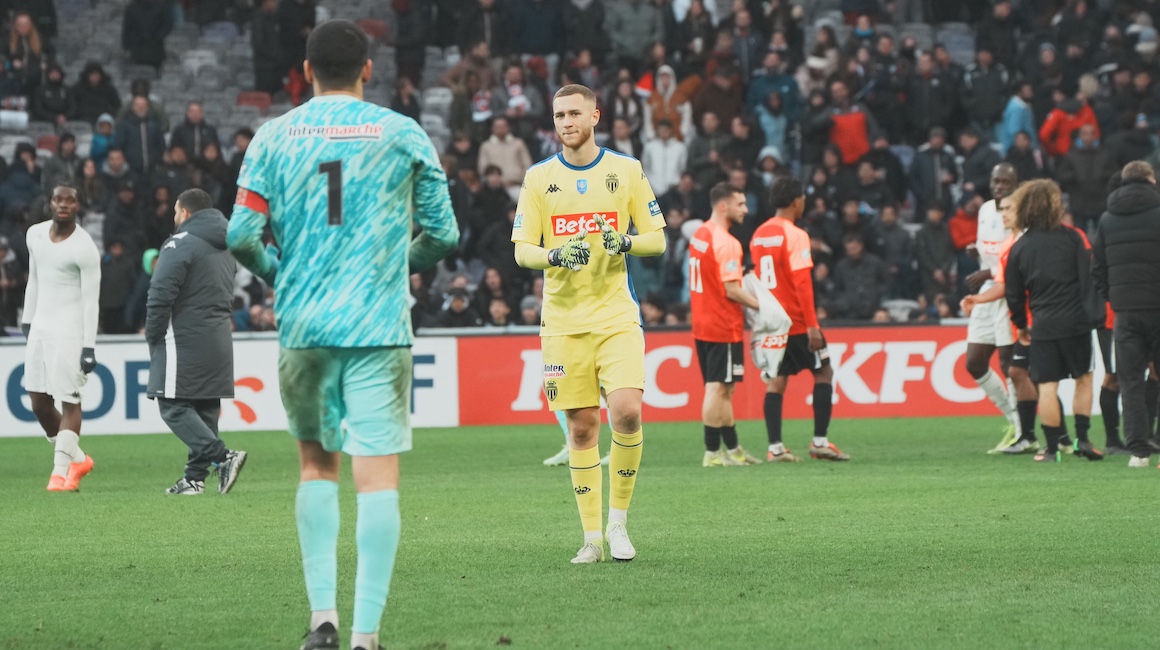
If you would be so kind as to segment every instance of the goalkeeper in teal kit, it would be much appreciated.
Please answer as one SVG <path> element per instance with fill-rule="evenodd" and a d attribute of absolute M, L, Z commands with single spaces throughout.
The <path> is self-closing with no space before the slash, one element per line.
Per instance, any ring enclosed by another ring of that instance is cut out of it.
<path fill-rule="evenodd" d="M 340 452 L 351 456 L 357 496 L 357 572 L 350 648 L 375 650 L 399 537 L 398 454 L 411 449 L 410 402 L 412 372 L 409 274 L 427 269 L 456 248 L 459 236 L 443 172 L 431 141 L 413 120 L 362 100 L 363 84 L 371 79 L 367 37 L 354 23 L 337 19 L 319 25 L 309 36 L 304 73 L 316 96 L 304 105 L 261 126 L 246 153 L 234 213 L 229 226 L 228 245 L 239 261 L 275 288 L 275 311 L 280 339 L 279 380 L 291 434 L 298 440 L 302 474 L 296 501 L 296 517 L 311 615 L 305 650 L 339 648 L 336 591 Z M 277 247 L 263 248 L 262 236 L 268 223 Z M 422 229 L 413 239 L 413 223 Z"/>

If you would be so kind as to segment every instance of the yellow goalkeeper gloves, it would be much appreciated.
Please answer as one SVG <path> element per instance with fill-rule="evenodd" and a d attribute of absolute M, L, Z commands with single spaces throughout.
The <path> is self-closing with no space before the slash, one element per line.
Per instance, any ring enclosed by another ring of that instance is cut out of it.
<path fill-rule="evenodd" d="M 588 264 L 590 257 L 590 244 L 584 240 L 588 234 L 586 230 L 581 230 L 581 232 L 566 241 L 561 247 L 549 250 L 548 259 L 550 265 L 560 267 L 568 268 L 574 271 L 580 271 L 581 267 Z"/>
<path fill-rule="evenodd" d="M 594 221 L 600 228 L 604 247 L 608 255 L 610 256 L 628 252 L 631 248 L 632 242 L 628 236 L 619 232 L 601 215 L 594 215 Z"/>

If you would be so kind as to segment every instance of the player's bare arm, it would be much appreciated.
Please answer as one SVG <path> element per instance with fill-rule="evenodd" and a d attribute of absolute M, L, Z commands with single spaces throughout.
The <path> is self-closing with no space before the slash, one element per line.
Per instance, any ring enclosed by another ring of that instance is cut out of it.
<path fill-rule="evenodd" d="M 759 312 L 761 305 L 756 296 L 743 288 L 741 281 L 730 281 L 723 283 L 727 299 Z"/>

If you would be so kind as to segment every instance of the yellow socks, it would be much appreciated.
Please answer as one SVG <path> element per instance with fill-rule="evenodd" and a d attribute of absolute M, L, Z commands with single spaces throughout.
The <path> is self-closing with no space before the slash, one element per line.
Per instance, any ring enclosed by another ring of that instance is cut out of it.
<path fill-rule="evenodd" d="M 609 465 L 610 484 L 609 519 L 622 518 L 623 512 L 627 510 L 631 501 L 637 475 L 640 465 L 643 447 L 643 434 L 642 429 L 628 435 L 614 431 L 612 433 L 612 444 Z"/>
<path fill-rule="evenodd" d="M 598 444 L 586 450 L 569 449 L 569 461 L 571 477 L 581 521 L 586 541 L 600 540 L 602 528 L 602 474 Z M 636 456 L 639 460 L 639 451 Z"/>

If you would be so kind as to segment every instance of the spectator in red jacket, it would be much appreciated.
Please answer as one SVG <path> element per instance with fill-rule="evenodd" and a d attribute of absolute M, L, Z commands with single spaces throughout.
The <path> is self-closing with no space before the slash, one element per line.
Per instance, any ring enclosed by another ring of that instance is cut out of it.
<path fill-rule="evenodd" d="M 1059 159 L 1069 153 L 1077 131 L 1084 125 L 1092 125 L 1096 130 L 1096 137 L 1099 138 L 1099 127 L 1095 113 L 1082 94 L 1073 99 L 1065 99 L 1057 102 L 1057 107 L 1050 112 L 1039 133 L 1040 140 L 1046 153 Z"/>

